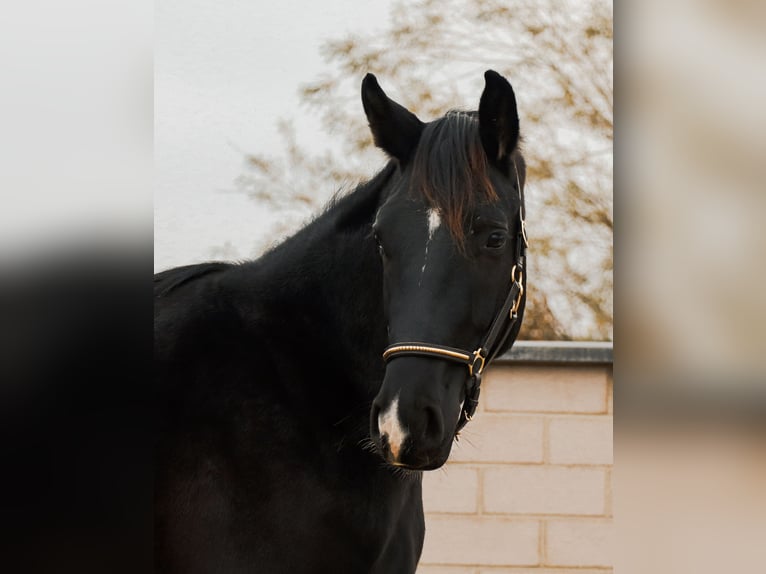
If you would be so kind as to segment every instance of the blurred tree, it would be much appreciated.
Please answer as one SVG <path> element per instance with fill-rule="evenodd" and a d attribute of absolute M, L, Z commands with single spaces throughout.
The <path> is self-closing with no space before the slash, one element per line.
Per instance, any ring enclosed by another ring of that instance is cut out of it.
<path fill-rule="evenodd" d="M 359 100 L 359 83 L 366 72 L 374 72 L 390 95 L 426 121 L 440 116 L 451 107 L 476 108 L 483 85 L 483 71 L 489 67 L 508 77 L 516 90 L 528 167 L 527 214 L 530 237 L 530 290 L 522 339 L 608 339 L 612 338 L 613 236 L 612 184 L 613 105 L 612 84 L 612 4 L 605 0 L 571 2 L 553 0 L 422 0 L 393 3 L 388 24 L 377 35 L 351 35 L 326 42 L 321 51 L 328 69 L 301 89 L 301 98 L 328 135 L 327 146 L 322 151 L 299 145 L 292 123 L 280 122 L 286 153 L 282 159 L 250 154 L 239 185 L 254 197 L 271 202 L 286 209 L 302 204 L 313 207 L 326 201 L 333 190 L 344 189 L 369 176 L 384 160 L 374 147 Z"/>

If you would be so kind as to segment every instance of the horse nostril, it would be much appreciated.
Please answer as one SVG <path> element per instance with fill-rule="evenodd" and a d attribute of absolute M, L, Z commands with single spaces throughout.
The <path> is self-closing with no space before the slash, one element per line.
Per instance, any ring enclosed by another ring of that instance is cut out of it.
<path fill-rule="evenodd" d="M 426 420 L 425 437 L 428 439 L 438 443 L 441 443 L 444 433 L 444 427 L 443 418 L 440 410 L 434 406 L 429 406 L 425 408 Z"/>

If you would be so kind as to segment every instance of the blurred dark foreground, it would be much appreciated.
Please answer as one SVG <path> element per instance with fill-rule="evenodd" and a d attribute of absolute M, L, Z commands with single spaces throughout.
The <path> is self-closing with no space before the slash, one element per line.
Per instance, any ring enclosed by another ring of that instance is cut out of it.
<path fill-rule="evenodd" d="M 122 248 L 74 249 L 43 256 L 28 256 L 23 264 L 2 267 L 0 278 L 0 448 L 3 469 L 0 475 L 0 512 L 2 516 L 0 551 L 0 572 L 143 572 L 151 570 L 152 478 L 150 366 L 151 348 L 151 250 Z"/>

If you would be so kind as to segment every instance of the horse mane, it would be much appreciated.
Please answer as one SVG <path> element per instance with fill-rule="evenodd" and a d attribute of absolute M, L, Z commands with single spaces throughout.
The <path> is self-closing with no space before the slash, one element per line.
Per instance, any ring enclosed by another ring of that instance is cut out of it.
<path fill-rule="evenodd" d="M 422 195 L 431 207 L 437 209 L 457 244 L 462 246 L 465 233 L 466 218 L 478 199 L 496 201 L 498 196 L 490 179 L 488 160 L 480 137 L 478 112 L 451 110 L 442 118 L 426 125 L 422 133 L 413 161 L 411 185 L 411 191 Z"/>
<path fill-rule="evenodd" d="M 330 214 L 334 217 L 335 229 L 360 227 L 371 220 L 378 206 L 380 195 L 397 169 L 397 161 L 391 160 L 369 180 L 361 182 L 350 192 L 338 191 L 326 205 L 319 217 Z"/>

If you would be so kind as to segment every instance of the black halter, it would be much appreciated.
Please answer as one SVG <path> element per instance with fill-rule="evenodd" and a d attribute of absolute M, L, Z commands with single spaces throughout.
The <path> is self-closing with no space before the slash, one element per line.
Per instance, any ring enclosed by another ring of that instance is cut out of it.
<path fill-rule="evenodd" d="M 520 202 L 519 215 L 519 230 L 517 236 L 515 263 L 511 272 L 511 282 L 508 294 L 480 345 L 472 352 L 457 348 L 420 342 L 401 342 L 390 345 L 383 351 L 383 359 L 387 362 L 400 356 L 422 356 L 439 358 L 465 364 L 468 368 L 468 377 L 465 384 L 465 399 L 456 431 L 460 431 L 471 419 L 477 407 L 480 393 L 481 377 L 485 367 L 490 364 L 506 341 L 518 319 L 518 313 L 524 293 L 524 275 L 526 251 L 528 244 L 525 226 L 524 194 L 519 181 L 517 169 L 516 176 Z"/>

